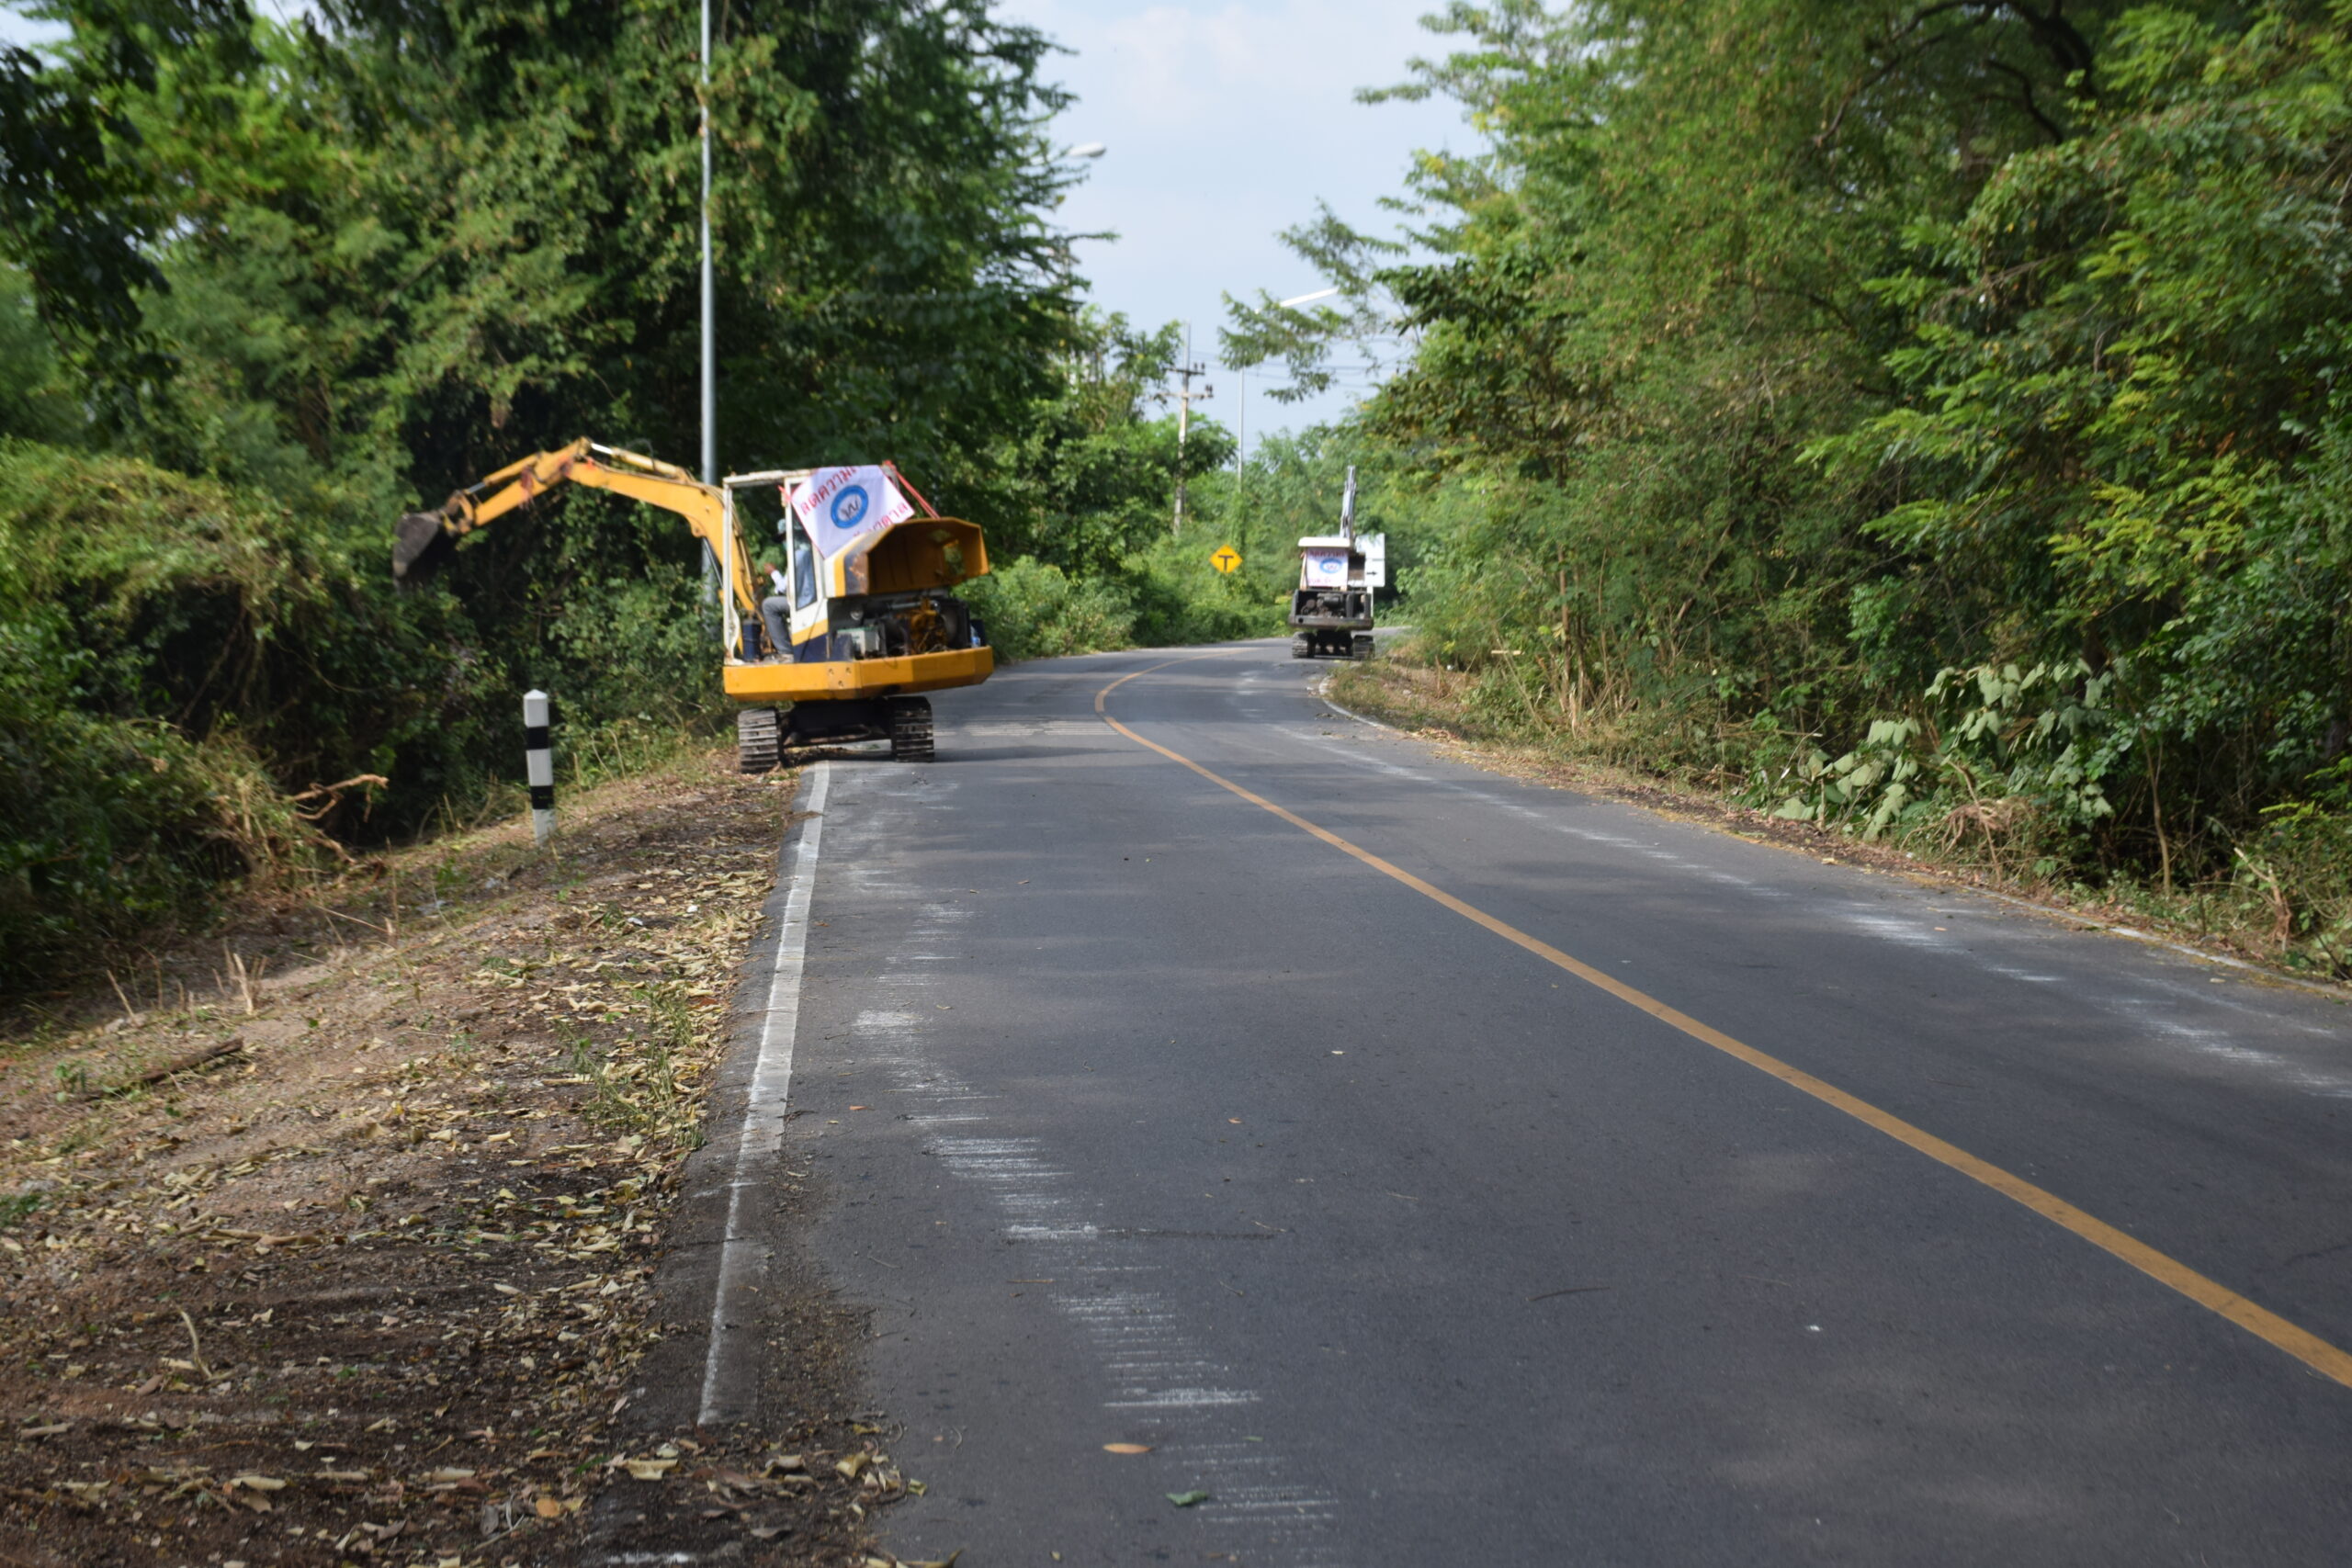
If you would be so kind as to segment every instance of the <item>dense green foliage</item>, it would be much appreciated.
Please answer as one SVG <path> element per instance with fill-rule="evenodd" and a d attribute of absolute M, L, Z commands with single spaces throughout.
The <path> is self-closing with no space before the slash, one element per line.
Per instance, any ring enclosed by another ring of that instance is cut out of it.
<path fill-rule="evenodd" d="M 1454 3 L 1438 24 L 1468 43 L 1396 92 L 1454 95 L 1491 141 L 1483 153 L 1429 160 L 1414 181 L 1430 259 L 1400 260 L 1325 220 L 1296 236 L 1347 289 L 1340 308 L 1238 308 L 1227 353 L 1316 374 L 1336 342 L 1401 318 L 1414 349 L 1368 412 L 1367 434 L 1413 476 L 1448 525 L 1410 582 L 1426 656 L 1472 671 L 1490 719 L 1715 780 L 1786 812 L 1964 842 L 2018 870 L 2261 889 L 2307 948 L 2341 965 L 2352 936 L 2342 852 L 2352 723 L 2352 240 L 2344 197 L 2352 152 L 2352 6 L 2336 0 L 2129 6 L 2109 0 L 1589 0 L 1573 7 Z"/>
<path fill-rule="evenodd" d="M 577 762 L 724 716 L 699 615 L 699 549 L 673 518 L 593 492 L 561 492 L 477 536 L 434 587 L 396 593 L 387 571 L 391 520 L 517 457 L 585 434 L 691 464 L 696 452 L 697 40 L 693 10 L 631 2 L 586 9 L 537 0 L 331 0 L 290 27 L 212 0 L 59 1 L 42 13 L 74 29 L 55 50 L 0 51 L 0 989 L 38 983 L 90 947 L 198 914 L 230 879 L 469 810 L 514 768 L 516 695 L 534 683 L 558 694 L 565 751 Z M 1154 389 L 1175 339 L 1077 314 L 1046 119 L 1062 100 L 1038 75 L 1048 40 L 973 0 L 749 0 L 724 8 L 711 83 L 724 468 L 895 459 L 941 507 L 986 525 L 1004 579 L 980 591 L 1009 645 L 1043 650 L 1262 628 L 1263 612 L 1166 555 L 1161 512 L 1180 462 Z M 1182 466 L 1204 474 L 1230 456 L 1216 429 L 1196 430 Z"/>
<path fill-rule="evenodd" d="M 0 45 L 0 258 L 25 270 L 50 321 L 82 346 L 110 338 L 119 352 L 139 336 L 139 293 L 159 281 L 150 247 L 173 215 L 124 106 L 156 88 L 158 51 L 179 51 L 204 40 L 216 48 L 239 49 L 249 17 L 242 0 L 47 0 L 28 9 L 43 19 L 72 26 L 77 47 L 63 59 L 46 59 L 21 45 Z"/>
<path fill-rule="evenodd" d="M 52 956 L 86 931 L 127 936 L 159 919 L 208 903 L 220 881 L 254 867 L 296 863 L 312 845 L 309 823 L 330 813 L 340 797 L 290 781 L 327 786 L 419 753 L 420 733 L 444 717 L 437 694 L 451 671 L 444 606 L 406 604 L 324 531 L 304 526 L 287 509 L 138 461 L 13 441 L 0 451 L 0 942 L 14 971 Z"/>
<path fill-rule="evenodd" d="M 1122 317 L 1085 314 L 1057 360 L 1054 382 L 1026 406 L 991 457 L 1009 482 L 989 538 L 999 559 L 1015 550 L 1029 558 L 970 586 L 970 596 L 1004 657 L 1022 659 L 1143 644 L 1158 645 L 1268 634 L 1280 624 L 1272 596 L 1216 576 L 1207 558 L 1233 527 L 1230 475 L 1234 439 L 1215 423 L 1195 421 L 1180 450 L 1177 421 L 1159 408 L 1181 341 L 1177 325 L 1138 333 Z M 1186 537 L 1173 536 L 1173 495 L 1180 478 L 1190 491 Z"/>

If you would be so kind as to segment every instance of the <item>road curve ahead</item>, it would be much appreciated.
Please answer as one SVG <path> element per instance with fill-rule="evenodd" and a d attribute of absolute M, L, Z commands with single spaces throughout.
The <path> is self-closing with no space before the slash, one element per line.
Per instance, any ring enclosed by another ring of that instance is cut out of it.
<path fill-rule="evenodd" d="M 843 1295 L 872 1311 L 866 1399 L 903 1426 L 894 1454 L 929 1491 L 889 1512 L 884 1541 L 905 1560 L 964 1551 L 963 1565 L 1196 1563 L 1409 1568 L 1462 1563 L 2337 1563 L 2352 1550 L 2352 1053 L 2339 1004 L 2157 949 L 1469 768 L 1327 709 L 1278 646 L 1038 662 L 941 700 L 936 764 L 832 761 L 810 900 L 786 1156 L 818 1193 L 815 1254 Z"/>

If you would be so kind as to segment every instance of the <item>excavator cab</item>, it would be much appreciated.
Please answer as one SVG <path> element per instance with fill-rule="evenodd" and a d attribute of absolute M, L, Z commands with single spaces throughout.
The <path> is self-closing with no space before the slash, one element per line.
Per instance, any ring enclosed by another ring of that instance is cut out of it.
<path fill-rule="evenodd" d="M 928 692 L 978 683 L 993 671 L 993 653 L 955 587 L 989 570 L 984 536 L 977 525 L 936 513 L 889 464 L 871 468 L 773 471 L 729 476 L 723 481 L 729 524 L 723 544 L 741 550 L 749 493 L 772 487 L 782 504 L 778 528 L 786 582 L 786 643 L 771 649 L 757 617 L 731 602 L 723 610 L 724 688 L 739 704 L 739 752 L 745 772 L 765 771 L 790 747 L 888 739 L 897 758 L 925 761 L 933 752 Z M 721 570 L 731 575 L 732 564 L 722 551 Z"/>
<path fill-rule="evenodd" d="M 980 683 L 994 671 L 984 631 L 953 589 L 989 570 L 984 536 L 977 525 L 939 515 L 892 465 L 749 473 L 707 486 L 673 465 L 583 440 L 522 460 L 453 495 L 438 512 L 405 514 L 396 529 L 392 569 L 401 581 L 417 581 L 437 569 L 463 535 L 526 503 L 554 483 L 571 482 L 616 491 L 677 513 L 711 551 L 726 590 L 719 597 L 722 689 L 738 704 L 739 757 L 744 772 L 772 771 L 787 749 L 887 739 L 897 760 L 928 761 L 933 753 L 929 692 Z M 772 486 L 782 507 L 782 551 L 745 549 L 742 501 Z M 772 647 L 760 614 L 766 589 L 751 575 L 757 561 L 782 554 L 789 608 L 783 645 Z"/>

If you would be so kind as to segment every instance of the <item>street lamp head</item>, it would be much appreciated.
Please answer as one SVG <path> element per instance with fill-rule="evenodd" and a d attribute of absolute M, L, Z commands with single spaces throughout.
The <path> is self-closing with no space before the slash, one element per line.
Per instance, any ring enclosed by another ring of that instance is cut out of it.
<path fill-rule="evenodd" d="M 1086 142 L 1074 145 L 1065 150 L 1061 155 L 1063 158 L 1090 160 L 1101 158 L 1107 151 L 1106 145 L 1100 142 Z"/>

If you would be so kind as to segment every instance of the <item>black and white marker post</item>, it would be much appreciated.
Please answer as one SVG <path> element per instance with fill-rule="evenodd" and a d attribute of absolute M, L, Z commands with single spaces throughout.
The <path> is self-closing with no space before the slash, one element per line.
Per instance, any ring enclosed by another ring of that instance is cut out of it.
<path fill-rule="evenodd" d="M 555 823 L 553 778 L 549 726 L 549 698 L 546 693 L 535 689 L 526 694 L 523 700 L 527 780 L 536 843 L 544 848 L 552 839 Z"/>

